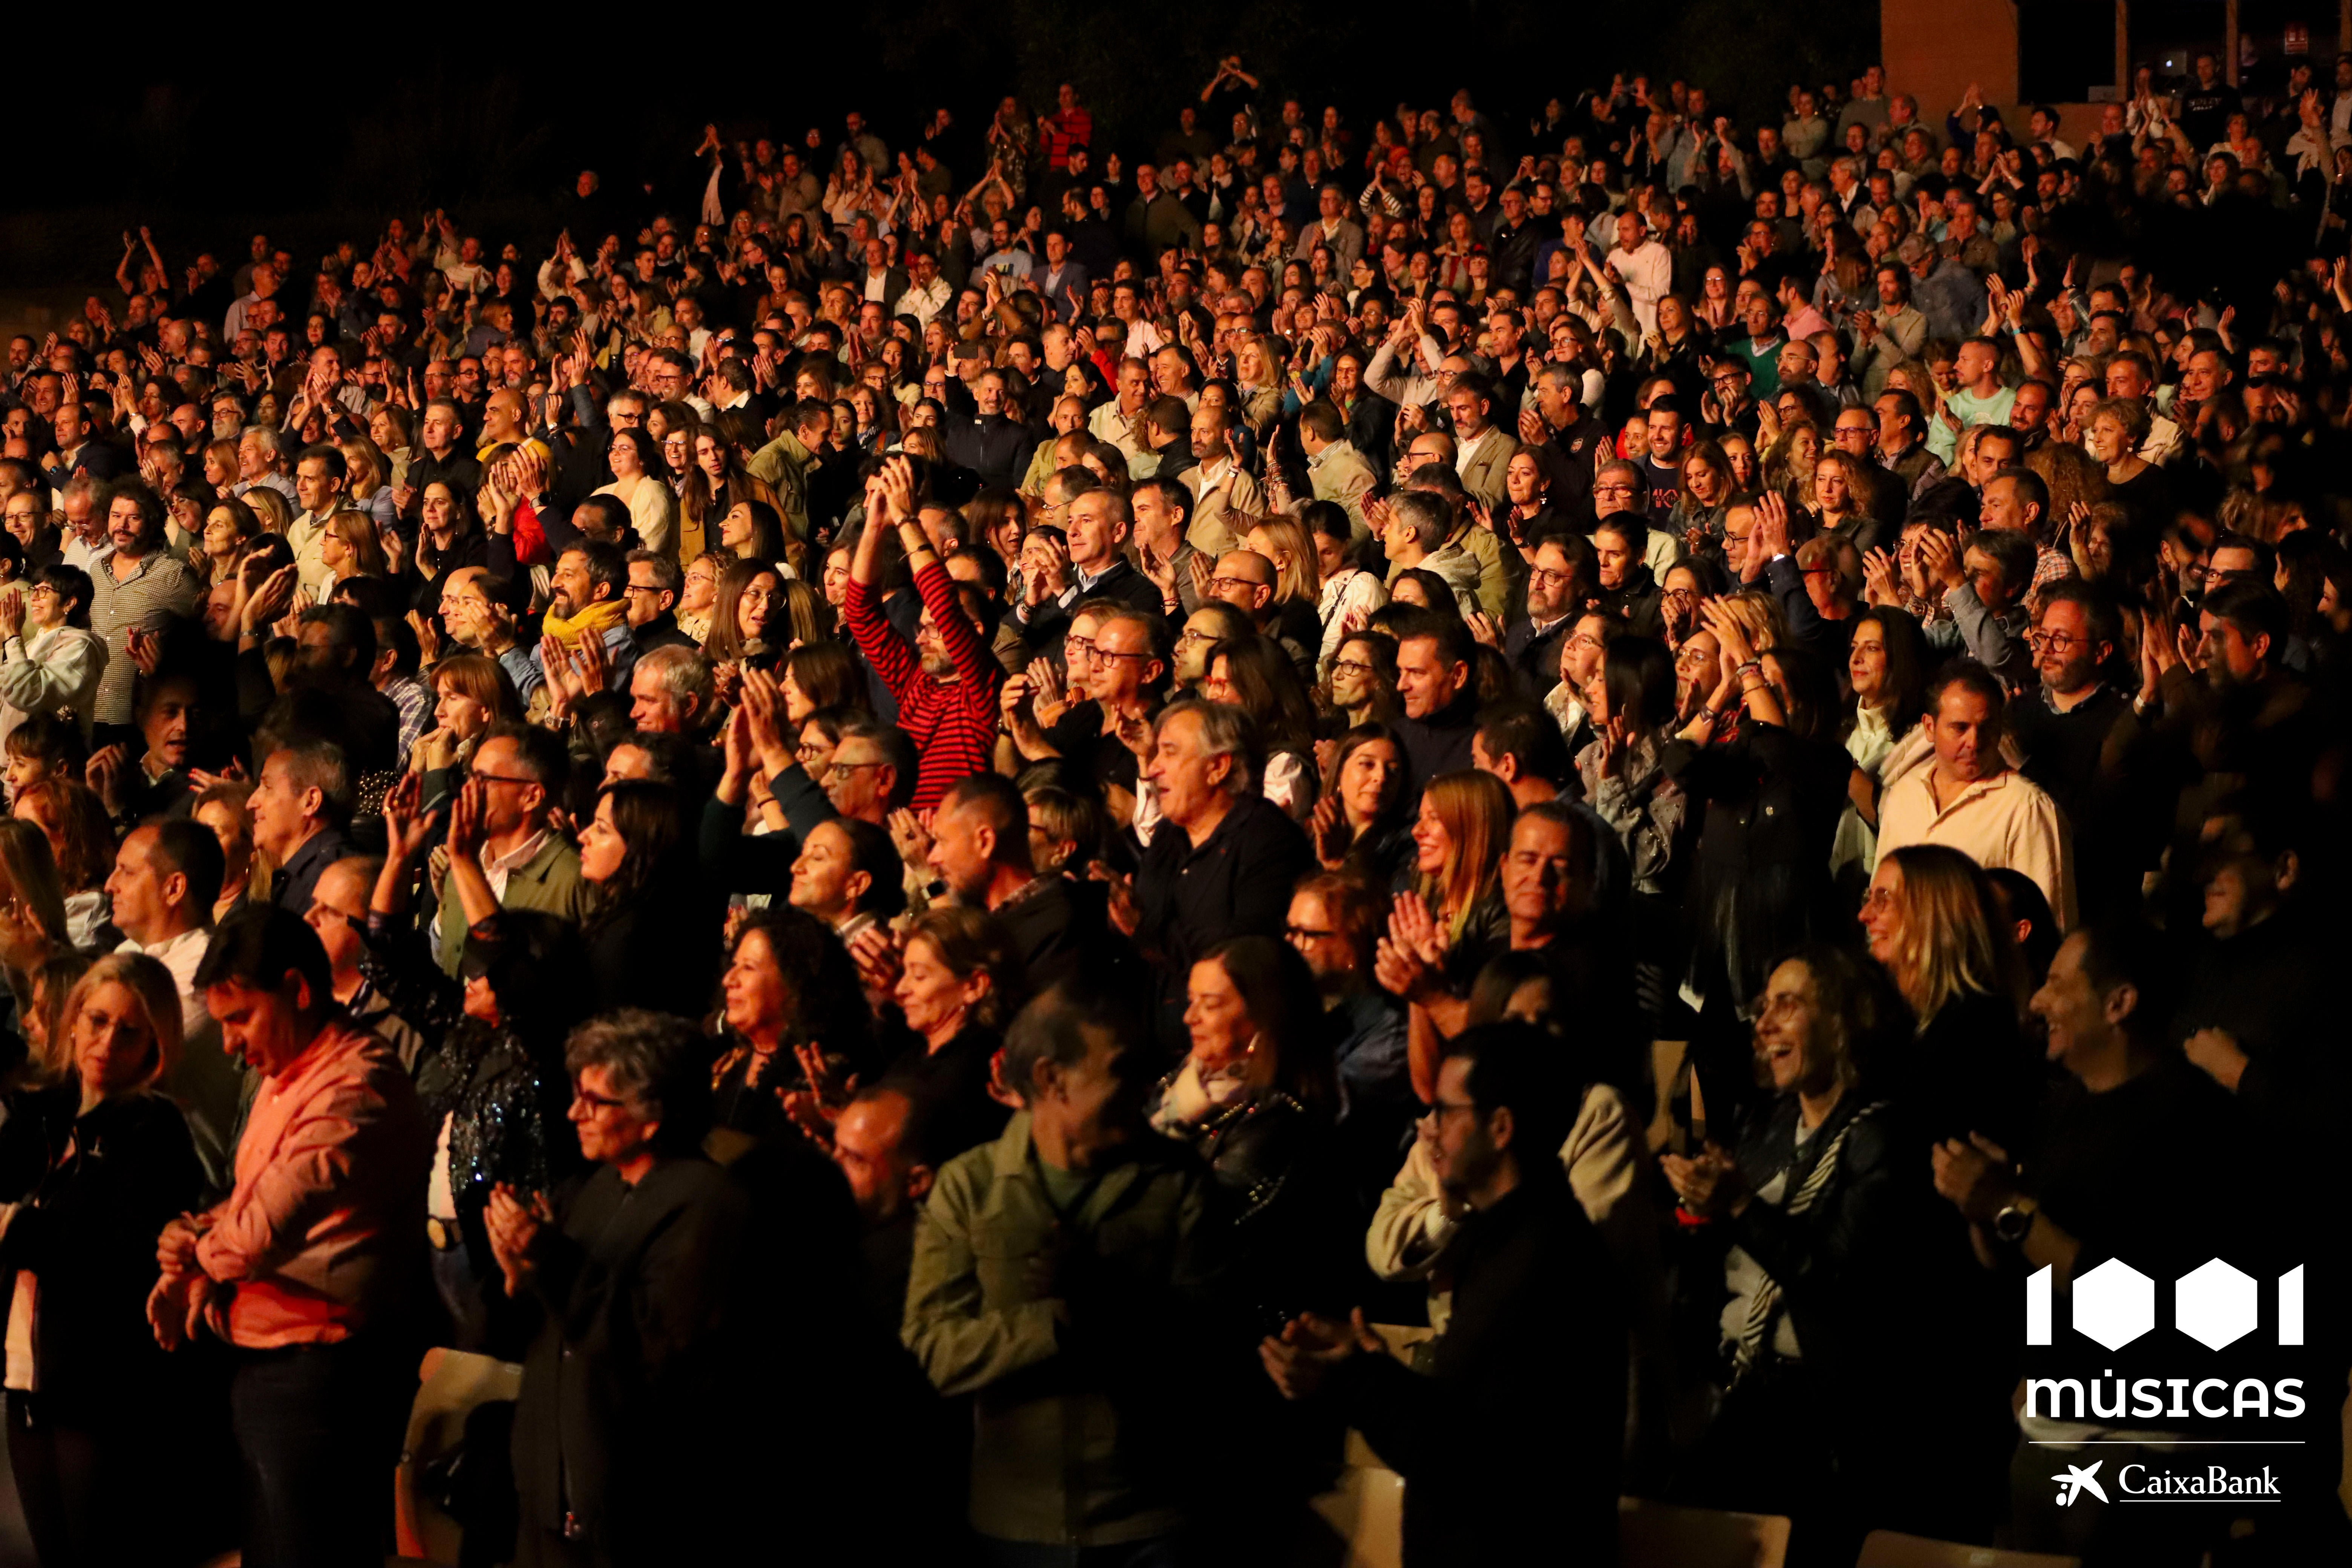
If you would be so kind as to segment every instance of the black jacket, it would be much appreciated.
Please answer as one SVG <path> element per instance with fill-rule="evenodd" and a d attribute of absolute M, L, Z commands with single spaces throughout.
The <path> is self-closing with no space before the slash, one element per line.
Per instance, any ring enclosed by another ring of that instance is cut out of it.
<path fill-rule="evenodd" d="M 948 462 L 977 471 L 983 485 L 1011 485 L 1017 482 L 1034 442 L 1026 427 L 999 413 L 950 420 L 941 443 Z"/>
<path fill-rule="evenodd" d="M 1532 620 L 1524 616 L 1513 622 L 1505 633 L 1504 654 L 1524 695 L 1540 702 L 1559 681 L 1559 649 L 1577 616 L 1573 612 L 1562 616 L 1539 632 Z"/>
<path fill-rule="evenodd" d="M 530 1290 L 542 1316 L 527 1357 L 511 1451 L 524 1533 L 562 1532 L 570 1515 L 594 1561 L 620 1564 L 697 1561 L 703 1532 L 740 1506 L 740 1500 L 711 1494 L 729 1436 L 740 1430 L 726 1414 L 723 1342 L 751 1210 L 747 1197 L 719 1166 L 697 1157 L 661 1160 L 633 1189 L 604 1165 L 564 1198 L 543 1242 Z"/>
<path fill-rule="evenodd" d="M 70 1084 L 46 1092 L 59 1115 L 29 1119 L 46 1124 L 48 1165 L 15 1215 L 0 1245 L 0 1280 L 12 1284 L 16 1270 L 31 1270 L 39 1280 L 34 1339 L 39 1391 L 45 1403 L 67 1425 L 96 1425 L 110 1419 L 148 1419 L 154 1403 L 182 1381 L 186 1357 L 175 1363 L 159 1349 L 145 1319 L 145 1301 L 156 1278 L 155 1239 L 166 1223 L 199 1202 L 205 1180 L 184 1118 L 175 1104 L 159 1094 L 141 1092 L 106 1101 L 75 1117 L 78 1089 Z"/>
<path fill-rule="evenodd" d="M 1618 1466 L 1625 1411 L 1625 1336 L 1607 1251 L 1554 1164 L 1548 1163 L 1492 1207 L 1466 1216 L 1449 1256 L 1454 1270 L 1454 1314 L 1425 1375 L 1383 1355 L 1358 1354 L 1340 1365 L 1334 1389 L 1349 1420 L 1405 1479 L 1404 1556 L 1416 1568 L 1527 1562 L 1608 1563 L 1616 1560 Z"/>
<path fill-rule="evenodd" d="M 1476 729 L 1477 707 L 1475 691 L 1465 689 L 1451 706 L 1424 720 L 1401 714 L 1392 725 L 1403 745 L 1408 772 L 1404 798 L 1415 801 L 1431 779 L 1444 773 L 1474 769 L 1472 746 Z"/>
<path fill-rule="evenodd" d="M 1157 616 L 1163 605 L 1158 588 L 1123 558 L 1114 563 L 1090 588 L 1078 587 L 1074 567 L 1068 580 L 1077 592 L 1069 607 L 1093 598 L 1109 598 Z M 1036 606 L 1021 630 L 1032 648 L 1048 648 L 1062 638 L 1070 619 L 1070 610 L 1056 601 L 1048 601 Z"/>

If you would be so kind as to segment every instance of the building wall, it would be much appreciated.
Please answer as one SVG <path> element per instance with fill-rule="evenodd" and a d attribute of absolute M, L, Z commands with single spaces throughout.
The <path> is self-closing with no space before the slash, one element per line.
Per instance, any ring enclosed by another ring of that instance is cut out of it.
<path fill-rule="evenodd" d="M 1891 91 L 1909 93 L 1918 100 L 1922 119 L 1938 126 L 1973 82 L 1980 87 L 1987 100 L 2009 110 L 2019 91 L 2017 0 L 1881 0 L 1883 56 Z"/>

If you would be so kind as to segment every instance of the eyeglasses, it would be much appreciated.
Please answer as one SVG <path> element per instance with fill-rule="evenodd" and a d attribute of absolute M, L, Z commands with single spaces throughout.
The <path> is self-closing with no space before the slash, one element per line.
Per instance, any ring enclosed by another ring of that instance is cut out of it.
<path fill-rule="evenodd" d="M 623 591 L 625 595 L 658 595 L 667 591 L 656 586 L 630 584 L 624 586 Z"/>
<path fill-rule="evenodd" d="M 1064 645 L 1066 655 L 1083 655 L 1089 658 L 1095 656 L 1096 645 L 1092 639 L 1074 637 L 1066 637 Z"/>
<path fill-rule="evenodd" d="M 593 1114 L 614 1109 L 625 1109 L 630 1104 L 628 1100 L 597 1094 L 575 1085 L 572 1103 L 587 1106 Z"/>
<path fill-rule="evenodd" d="M 469 769 L 466 774 L 468 779 L 488 784 L 513 784 L 518 786 L 538 784 L 541 781 L 522 776 L 485 773 L 477 769 Z"/>
<path fill-rule="evenodd" d="M 1339 934 L 1336 931 L 1304 927 L 1293 924 L 1286 927 L 1285 935 L 1293 942 L 1328 939 Z"/>
<path fill-rule="evenodd" d="M 877 761 L 845 763 L 838 761 L 832 762 L 824 773 L 827 778 L 850 774 L 860 769 L 877 768 L 889 765 L 886 761 Z"/>
<path fill-rule="evenodd" d="M 1353 676 L 1361 676 L 1373 674 L 1376 667 L 1367 662 L 1357 660 L 1335 660 L 1330 669 L 1334 675 L 1344 673 Z M 1213 640 L 1204 637 L 1202 640 Z"/>
<path fill-rule="evenodd" d="M 1220 575 L 1212 577 L 1210 584 L 1213 591 L 1220 592 L 1233 588 L 1241 588 L 1254 591 L 1259 588 L 1271 586 L 1235 577 Z"/>
<path fill-rule="evenodd" d="M 1147 661 L 1155 657 L 1148 651 L 1116 651 L 1097 647 L 1093 652 L 1093 658 L 1098 660 L 1126 660 Z"/>
<path fill-rule="evenodd" d="M 2086 643 L 2087 639 L 2076 637 L 2073 634 L 2061 632 L 2047 633 L 2037 631 L 2027 634 L 2027 641 L 2037 651 L 2045 649 L 2063 657 L 2074 648 Z"/>

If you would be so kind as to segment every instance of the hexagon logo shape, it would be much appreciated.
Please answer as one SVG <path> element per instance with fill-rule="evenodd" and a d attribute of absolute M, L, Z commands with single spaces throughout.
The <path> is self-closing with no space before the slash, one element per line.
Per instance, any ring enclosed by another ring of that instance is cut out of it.
<path fill-rule="evenodd" d="M 2072 1321 L 2075 1330 L 2113 1352 L 2152 1330 L 2154 1322 L 2154 1282 L 2150 1278 L 2113 1258 L 2076 1279 L 2073 1288 Z"/>
<path fill-rule="evenodd" d="M 2255 1329 L 2259 1317 L 2257 1280 L 2217 1258 L 2179 1278 L 2175 1286 L 2176 1327 L 2210 1350 L 2221 1350 Z"/>

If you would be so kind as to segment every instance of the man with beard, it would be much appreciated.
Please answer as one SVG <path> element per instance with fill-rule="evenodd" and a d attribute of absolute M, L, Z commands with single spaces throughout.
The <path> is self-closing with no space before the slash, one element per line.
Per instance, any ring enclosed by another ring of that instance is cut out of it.
<path fill-rule="evenodd" d="M 1594 549 L 1584 539 L 1564 527 L 1541 532 L 1535 542 L 1527 581 L 1524 616 L 1515 620 L 1506 632 L 1503 651 L 1522 690 L 1539 700 L 1557 680 L 1559 645 L 1575 613 L 1594 592 L 1595 573 Z"/>
<path fill-rule="evenodd" d="M 937 805 L 950 784 L 992 766 L 1003 668 L 989 652 L 956 584 L 934 552 L 916 512 L 912 468 L 907 458 L 896 458 L 868 484 L 868 523 L 860 532 L 845 601 L 845 619 L 861 651 L 898 704 L 898 726 L 913 743 L 920 759 L 911 803 L 918 811 Z M 882 529 L 894 522 L 923 607 L 913 648 L 884 616 L 877 598 L 878 556 Z"/>
<path fill-rule="evenodd" d="M 1451 1044 L 1419 1131 L 1449 1206 L 1463 1215 L 1448 1255 L 1454 1279 L 1453 1314 L 1427 1373 L 1413 1372 L 1384 1352 L 1359 1309 L 1348 1324 L 1305 1314 L 1263 1342 L 1260 1356 L 1277 1387 L 1290 1400 L 1324 1395 L 1406 1479 L 1406 1556 L 1414 1563 L 1473 1564 L 1557 1553 L 1561 1561 L 1606 1560 L 1616 1545 L 1616 1463 L 1623 1432 L 1625 1331 L 1608 1252 L 1577 1202 L 1555 1152 L 1567 1139 L 1580 1098 L 1558 1041 L 1530 1025 L 1499 1024 L 1467 1031 Z"/>

